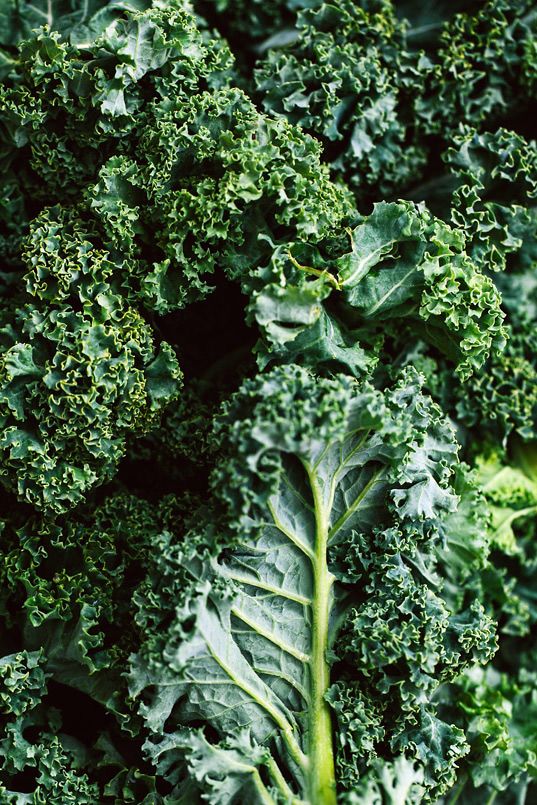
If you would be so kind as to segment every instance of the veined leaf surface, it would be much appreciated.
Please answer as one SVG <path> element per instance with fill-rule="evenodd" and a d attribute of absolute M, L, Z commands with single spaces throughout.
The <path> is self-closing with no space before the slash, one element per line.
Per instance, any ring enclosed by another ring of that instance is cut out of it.
<path fill-rule="evenodd" d="M 214 496 L 227 508 L 225 516 L 211 522 L 211 514 L 200 514 L 179 548 L 163 538 L 162 563 L 173 562 L 175 591 L 170 588 L 163 572 L 164 588 L 176 599 L 172 628 L 135 659 L 131 675 L 133 695 L 146 691 L 143 710 L 149 727 L 163 737 L 149 743 L 150 754 L 171 781 L 179 779 L 178 756 L 182 756 L 211 803 L 243 802 L 248 789 L 257 802 L 306 802 L 316 805 L 336 803 L 332 714 L 327 699 L 339 626 L 359 590 L 337 580 L 329 558 L 352 545 L 354 535 L 408 522 L 419 532 L 434 527 L 434 520 L 454 507 L 457 499 L 446 487 L 456 449 L 449 426 L 437 416 L 437 408 L 421 395 L 413 374 L 389 392 L 382 393 L 341 376 L 334 380 L 314 380 L 304 369 L 280 369 L 245 384 L 227 408 L 220 424 L 236 452 L 213 475 Z M 184 730 L 184 726 L 202 724 L 222 740 L 207 740 L 207 731 Z"/>

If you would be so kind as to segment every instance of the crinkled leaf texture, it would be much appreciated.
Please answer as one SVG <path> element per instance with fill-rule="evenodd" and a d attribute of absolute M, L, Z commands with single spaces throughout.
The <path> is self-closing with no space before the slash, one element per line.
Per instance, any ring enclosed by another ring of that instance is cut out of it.
<path fill-rule="evenodd" d="M 188 99 L 177 95 L 154 104 L 141 130 L 134 160 L 114 156 L 101 167 L 98 184 L 88 189 L 90 205 L 106 230 L 105 240 L 113 249 L 137 261 L 142 304 L 161 313 L 171 312 L 207 295 L 212 289 L 213 273 L 222 267 L 229 277 L 239 279 L 271 252 L 270 243 L 305 237 L 318 240 L 354 211 L 348 191 L 331 181 L 327 166 L 321 163 L 321 145 L 298 128 L 262 115 L 244 92 L 235 88 L 194 94 Z M 163 258 L 150 264 L 142 258 L 148 241 L 154 243 L 152 254 Z M 127 281 L 132 283 L 132 269 L 127 265 Z"/>
<path fill-rule="evenodd" d="M 28 520 L 21 506 L 1 513 L 6 522 L 0 522 L 4 558 L 0 566 L 0 610 L 2 621 L 1 645 L 25 645 L 22 649 L 0 657 L 0 802 L 4 805 L 99 805 L 103 803 L 161 805 L 166 800 L 157 792 L 155 777 L 149 768 L 138 760 L 140 719 L 136 715 L 127 692 L 124 674 L 127 658 L 137 643 L 130 595 L 141 579 L 155 537 L 167 522 L 171 511 L 176 519 L 181 506 L 174 497 L 165 497 L 157 507 L 130 494 L 109 496 L 101 505 L 80 507 L 76 515 L 54 519 L 38 515 Z"/>
<path fill-rule="evenodd" d="M 396 758 L 392 763 L 378 764 L 360 783 L 358 788 L 343 799 L 345 805 L 397 805 L 405 803 L 419 802 L 423 794 L 423 770 L 402 755 Z"/>
<path fill-rule="evenodd" d="M 535 729 L 535 720 L 537 716 L 537 697 L 535 691 L 537 676 L 534 670 L 525 668 L 523 657 L 521 665 L 509 674 L 499 672 L 492 665 L 485 669 L 475 668 L 466 672 L 452 685 L 446 687 L 442 692 L 442 708 L 450 708 L 456 719 L 465 724 L 467 737 L 472 749 L 468 762 L 468 768 L 453 793 L 463 805 L 490 800 L 494 802 L 529 804 L 533 792 L 527 792 L 528 784 L 536 779 L 537 755 L 537 737 Z"/>
<path fill-rule="evenodd" d="M 494 270 L 505 270 L 508 255 L 519 252 L 526 241 L 534 241 L 537 228 L 537 214 L 534 201 L 537 195 L 537 143 L 533 140 L 528 141 L 514 132 L 501 128 L 494 132 L 480 133 L 466 126 L 453 139 L 454 146 L 443 156 L 452 171 L 458 175 L 460 183 L 453 196 L 452 219 L 455 225 L 464 230 L 468 240 L 467 250 L 476 264 L 485 269 Z"/>
<path fill-rule="evenodd" d="M 452 133 L 462 121 L 471 125 L 479 125 L 526 104 L 535 96 L 535 52 L 530 46 L 535 37 L 536 20 L 533 0 L 491 0 L 480 4 L 475 13 L 457 13 L 443 26 L 434 70 L 427 76 L 428 90 L 417 104 L 421 124 L 426 130 L 441 134 Z"/>
<path fill-rule="evenodd" d="M 182 542 L 165 533 L 148 581 L 137 596 L 138 621 L 147 641 L 132 661 L 131 692 L 145 697 L 140 709 L 153 735 L 146 746 L 159 771 L 180 790 L 185 776 L 195 779 L 208 802 L 307 802 L 321 805 L 336 802 L 332 707 L 347 724 L 357 699 L 332 686 L 331 664 L 338 652 L 363 682 L 362 664 L 371 678 L 369 689 L 393 696 L 394 707 L 405 708 L 414 726 L 407 736 L 391 735 L 394 757 L 402 751 L 413 752 L 426 765 L 432 757 L 430 768 L 413 775 L 430 789 L 452 784 L 457 758 L 466 751 L 462 734 L 423 710 L 423 691 L 432 684 L 435 666 L 456 668 L 488 640 L 486 630 L 449 616 L 437 591 L 439 582 L 430 552 L 440 520 L 457 506 L 457 498 L 448 485 L 457 450 L 453 432 L 432 402 L 421 394 L 416 373 L 408 372 L 392 390 L 381 392 L 342 375 L 323 380 L 292 364 L 246 382 L 225 408 L 215 428 L 225 455 L 213 474 L 214 508 L 196 513 Z M 396 625 L 397 613 L 425 606 L 432 626 L 422 637 L 408 626 L 408 649 L 396 640 L 379 679 L 368 667 L 382 665 L 378 634 L 373 641 L 369 633 L 383 613 Z M 400 683 L 389 674 L 398 654 L 413 667 L 415 691 L 410 683 L 402 704 L 397 698 Z M 400 543 L 384 566 L 373 545 L 370 559 L 357 535 L 371 535 Z M 342 620 L 350 620 L 341 650 L 338 641 Z M 358 748 L 350 761 L 356 771 L 363 758 Z M 423 550 L 407 563 L 403 545 L 410 555 L 419 543 Z M 384 587 L 379 578 L 388 573 L 391 579 Z M 347 557 L 346 572 L 340 569 L 342 555 Z M 369 582 L 372 594 L 361 600 Z"/>
<path fill-rule="evenodd" d="M 502 463 L 496 453 L 478 457 L 477 464 L 481 486 L 490 506 L 491 516 L 491 538 L 493 543 L 507 554 L 516 555 L 521 549 L 514 531 L 517 521 L 537 515 L 537 447 L 535 441 L 527 444 L 515 444 L 513 451 L 513 459 L 511 464 Z"/>
<path fill-rule="evenodd" d="M 40 509 L 61 512 L 80 502 L 92 487 L 112 477 L 125 451 L 128 433 L 144 433 L 157 425 L 160 411 L 178 395 L 182 376 L 174 349 L 166 343 L 157 344 L 153 331 L 138 309 L 127 303 L 122 293 L 110 284 L 114 265 L 109 253 L 93 244 L 75 209 L 57 207 L 44 210 L 34 221 L 26 242 L 27 286 L 28 295 L 0 307 L 0 478 L 5 486 Z"/>
<path fill-rule="evenodd" d="M 356 191 L 358 198 L 384 197 L 420 175 L 427 156 L 426 149 L 420 141 L 420 128 L 411 126 L 416 114 L 414 108 L 423 91 L 425 79 L 433 66 L 424 53 L 410 51 L 405 40 L 406 24 L 397 19 L 393 3 L 384 1 L 371 3 L 340 0 L 338 3 L 306 2 L 306 8 L 298 13 L 294 38 L 274 37 L 266 43 L 267 51 L 254 73 L 258 91 L 265 109 L 274 115 L 284 116 L 327 144 L 326 155 L 335 171 Z"/>
<path fill-rule="evenodd" d="M 45 803 L 49 805 L 95 805 L 98 801 L 98 787 L 92 784 L 82 769 L 85 760 L 83 747 L 74 739 L 69 740 L 60 734 L 61 722 L 58 711 L 42 706 L 42 699 L 46 696 L 48 675 L 45 670 L 45 653 L 41 650 L 32 652 L 22 651 L 0 658 L 0 801 L 6 805 L 19 805 Z M 23 793 L 18 790 L 23 773 L 27 773 Z"/>
<path fill-rule="evenodd" d="M 411 321 L 414 335 L 419 334 L 456 364 L 461 379 L 465 379 L 480 367 L 490 352 L 501 350 L 505 341 L 500 296 L 489 277 L 484 275 L 466 253 L 464 235 L 430 214 L 424 205 L 401 201 L 376 203 L 373 212 L 346 234 L 347 246 L 335 257 L 297 243 L 285 252 L 276 252 L 271 265 L 259 271 L 253 282 L 251 315 L 260 326 L 265 339 L 259 348 L 261 366 L 278 359 L 341 367 L 359 377 L 375 363 L 375 355 L 370 346 L 392 328 L 395 334 L 404 321 Z M 309 257 L 310 265 L 301 265 Z"/>

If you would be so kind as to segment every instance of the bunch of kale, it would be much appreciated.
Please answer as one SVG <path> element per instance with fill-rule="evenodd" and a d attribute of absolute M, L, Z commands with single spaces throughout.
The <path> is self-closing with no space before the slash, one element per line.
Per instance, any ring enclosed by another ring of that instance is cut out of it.
<path fill-rule="evenodd" d="M 416 803 L 530 805 L 537 796 L 537 149 L 530 127 L 537 91 L 537 6 L 529 0 L 332 0 L 0 0 L 0 802 L 9 805 L 123 804 L 412 805 Z"/>

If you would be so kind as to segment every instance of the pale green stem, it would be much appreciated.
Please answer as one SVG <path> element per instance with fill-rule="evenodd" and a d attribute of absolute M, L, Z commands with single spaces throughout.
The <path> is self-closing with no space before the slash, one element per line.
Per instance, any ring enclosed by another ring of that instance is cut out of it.
<path fill-rule="evenodd" d="M 336 290 L 340 290 L 340 285 L 338 279 L 331 274 L 326 270 L 317 269 L 310 266 L 301 265 L 289 250 L 288 257 L 296 268 L 312 275 L 325 278 Z"/>
<path fill-rule="evenodd" d="M 255 787 L 258 794 L 260 803 L 263 805 L 276 805 L 276 801 L 272 797 L 263 782 L 261 778 L 257 769 L 253 771 L 253 778 Z"/>
<path fill-rule="evenodd" d="M 330 505 L 325 507 L 321 490 L 314 473 L 311 468 L 305 465 L 313 495 L 316 519 L 316 531 L 314 555 L 312 561 L 314 585 L 313 589 L 312 626 L 313 635 L 310 664 L 311 686 L 311 698 L 309 719 L 310 797 L 311 805 L 336 805 L 335 769 L 332 736 L 332 726 L 330 709 L 325 697 L 330 684 L 330 670 L 326 658 L 328 646 L 330 613 L 332 601 L 332 589 L 334 578 L 328 569 L 327 556 Z"/>
<path fill-rule="evenodd" d="M 268 768 L 271 778 L 283 796 L 285 802 L 294 803 L 300 802 L 299 798 L 293 793 L 275 760 L 271 757 L 268 761 Z"/>

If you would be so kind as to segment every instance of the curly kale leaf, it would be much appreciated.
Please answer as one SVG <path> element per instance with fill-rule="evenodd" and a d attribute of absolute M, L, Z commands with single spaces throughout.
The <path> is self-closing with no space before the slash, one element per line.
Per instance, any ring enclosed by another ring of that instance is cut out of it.
<path fill-rule="evenodd" d="M 496 272 L 493 278 L 502 298 L 502 305 L 507 317 L 507 344 L 502 353 L 493 353 L 482 371 L 475 374 L 464 387 L 456 388 L 454 394 L 458 418 L 470 427 L 480 426 L 494 438 L 505 441 L 513 430 L 525 439 L 535 438 L 537 418 L 537 364 L 535 358 L 535 323 L 537 319 L 537 283 L 535 278 L 537 218 L 535 199 L 537 192 L 537 152 L 534 143 L 504 129 L 482 134 L 465 128 L 454 141 L 454 147 L 447 152 L 446 159 L 459 178 L 459 185 L 454 194 L 452 216 L 455 223 L 464 228 L 468 239 L 468 250 L 474 260 L 485 270 Z"/>
<path fill-rule="evenodd" d="M 482 133 L 467 128 L 453 138 L 453 145 L 444 156 L 445 160 L 458 177 L 460 183 L 454 194 L 453 200 L 452 219 L 455 225 L 464 229 L 468 243 L 467 249 L 473 260 L 482 268 L 492 270 L 501 270 L 505 268 L 508 256 L 519 251 L 527 240 L 533 240 L 537 231 L 537 211 L 534 204 L 537 193 L 537 144 L 501 127 L 493 133 Z"/>
<path fill-rule="evenodd" d="M 129 708 L 124 701 L 126 692 L 121 680 L 122 664 L 136 643 L 129 603 L 129 592 L 143 576 L 143 569 L 153 533 L 158 527 L 160 512 L 148 503 L 131 495 L 118 494 L 64 522 L 38 516 L 11 521 L 3 536 L 0 605 L 5 625 L 11 635 L 17 634 L 27 648 L 43 652 L 42 665 L 55 682 L 69 685 L 89 695 L 123 721 L 127 718 Z"/>
<path fill-rule="evenodd" d="M 93 735 L 97 716 L 95 704 L 89 714 L 83 712 L 69 713 L 70 695 L 66 686 L 57 697 L 62 686 L 56 686 L 45 669 L 46 659 L 43 651 L 20 651 L 14 654 L 0 658 L 0 693 L 2 700 L 0 711 L 0 796 L 2 803 L 16 805 L 30 803 L 99 805 L 104 802 L 132 802 L 159 805 L 165 801 L 157 793 L 154 776 L 142 769 L 129 767 L 129 763 L 118 750 L 110 733 L 105 730 L 94 742 Z M 128 742 L 123 735 L 123 747 Z M 86 721 L 79 729 L 81 719 Z"/>
<path fill-rule="evenodd" d="M 33 516 L 30 520 L 21 507 L 14 508 L 3 529 L 0 605 L 3 621 L 2 643 L 26 646 L 0 659 L 0 794 L 1 802 L 79 803 L 132 802 L 159 805 L 165 801 L 156 790 L 155 776 L 140 755 L 140 722 L 129 700 L 124 677 L 128 656 L 137 645 L 131 594 L 144 576 L 147 558 L 156 543 L 159 531 L 182 510 L 180 502 L 169 498 L 157 506 L 128 494 L 115 494 L 96 506 L 87 505 L 67 520 Z"/>
<path fill-rule="evenodd" d="M 0 87 L 0 108 L 4 125 L 0 137 L 0 156 L 29 200 L 41 199 L 47 203 L 79 197 L 84 185 L 94 178 L 103 161 L 119 151 L 130 150 L 137 141 L 137 126 L 152 97 L 185 96 L 228 82 L 232 59 L 222 40 L 199 29 L 186 4 L 178 0 L 164 5 L 157 3 L 109 3 L 69 39 L 45 26 L 20 45 L 20 53 L 8 76 Z"/>
<path fill-rule="evenodd" d="M 502 287 L 502 307 L 507 310 L 507 323 L 504 327 L 506 343 L 502 350 L 494 350 L 481 368 L 465 379 L 463 383 L 453 382 L 453 374 L 446 361 L 439 360 L 426 350 L 423 344 L 412 344 L 412 331 L 405 331 L 397 341 L 411 346 L 402 350 L 402 363 L 410 362 L 426 374 L 428 387 L 433 395 L 463 428 L 462 437 L 467 441 L 471 455 L 480 450 L 480 440 L 489 441 L 505 448 L 512 437 L 516 436 L 528 441 L 537 438 L 537 340 L 535 326 L 536 283 L 533 277 L 535 271 L 530 269 L 526 272 L 494 276 L 495 283 Z"/>
<path fill-rule="evenodd" d="M 161 258 L 151 264 L 143 263 L 141 294 L 144 305 L 163 314 L 204 296 L 211 290 L 210 277 L 219 266 L 232 278 L 241 278 L 271 249 L 270 244 L 306 236 L 318 240 L 354 211 L 347 192 L 330 181 L 327 168 L 320 163 L 320 144 L 283 121 L 274 121 L 259 113 L 241 89 L 224 90 L 194 95 L 187 100 L 168 99 L 154 105 L 142 132 L 135 160 L 114 158 L 102 166 L 97 184 L 88 191 L 89 203 L 104 226 L 109 243 L 143 261 L 146 243 L 153 237 Z"/>
<path fill-rule="evenodd" d="M 30 3 L 25 0 L 4 0 L 0 14 L 0 45 L 13 46 L 29 38 L 34 30 L 45 25 L 49 26 L 52 30 L 68 34 L 72 29 L 82 25 L 105 4 L 107 0 L 65 0 L 53 0 L 49 2 L 42 0 L 34 0 Z M 119 7 L 119 3 L 114 2 L 109 5 Z"/>
<path fill-rule="evenodd" d="M 465 518 L 470 527 L 461 527 L 456 515 L 450 524 L 447 520 L 446 545 L 441 555 L 445 573 L 450 579 L 449 598 L 453 606 L 459 607 L 472 600 L 480 601 L 489 615 L 497 622 L 501 638 L 500 649 L 501 662 L 511 664 L 511 650 L 517 658 L 521 647 L 509 648 L 514 640 L 523 639 L 523 649 L 531 648 L 537 613 L 534 588 L 537 563 L 535 540 L 537 521 L 537 497 L 535 444 L 531 443 L 516 443 L 508 460 L 498 449 L 478 454 L 474 460 L 475 468 L 472 484 L 476 485 L 477 494 L 466 491 L 463 495 L 462 513 L 471 508 L 472 517 Z"/>
<path fill-rule="evenodd" d="M 146 747 L 161 773 L 180 792 L 185 780 L 195 780 L 207 801 L 217 803 L 243 801 L 246 796 L 265 803 L 305 798 L 312 803 L 336 802 L 332 746 L 335 735 L 338 769 L 355 770 L 341 775 L 338 783 L 352 791 L 383 745 L 388 745 L 394 759 L 404 752 L 420 759 L 425 771 L 414 776 L 431 792 L 442 793 L 453 781 L 457 759 L 467 751 L 462 731 L 439 720 L 429 699 L 441 679 L 451 679 L 469 663 L 486 660 L 494 649 L 493 625 L 478 606 L 452 613 L 443 600 L 435 556 L 441 538 L 437 527 L 458 502 L 449 485 L 458 454 L 452 431 L 434 404 L 422 395 L 411 371 L 393 389 L 382 392 L 344 376 L 320 380 L 304 369 L 287 365 L 245 382 L 217 420 L 215 436 L 224 454 L 212 477 L 213 505 L 195 514 L 181 541 L 165 531 L 147 581 L 137 594 L 138 622 L 146 641 L 132 662 L 131 692 L 145 698 L 140 710 L 152 734 Z M 368 713 L 369 738 L 359 724 L 360 712 Z"/>
<path fill-rule="evenodd" d="M 464 805 L 470 805 L 486 798 L 503 803 L 515 802 L 530 805 L 537 781 L 537 740 L 534 726 L 537 713 L 537 703 L 535 695 L 535 673 L 522 668 L 512 674 L 500 673 L 491 665 L 487 669 L 473 668 L 441 692 L 441 706 L 444 713 L 464 727 L 472 751 L 462 763 L 460 780 L 453 793 L 453 797 Z"/>
<path fill-rule="evenodd" d="M 23 802 L 46 802 L 52 805 L 64 805 L 81 802 L 85 805 L 95 805 L 98 801 L 98 789 L 82 770 L 85 750 L 74 741 L 64 743 L 60 734 L 61 722 L 57 714 L 42 707 L 42 699 L 47 695 L 47 678 L 51 675 L 45 672 L 44 654 L 42 650 L 32 652 L 22 651 L 0 658 L 0 795 L 3 803 L 17 805 Z M 30 772 L 29 778 L 35 780 L 32 795 L 17 791 L 17 780 L 23 772 Z M 39 733 L 37 740 L 29 735 Z"/>
<path fill-rule="evenodd" d="M 527 444 L 517 444 L 513 449 L 514 453 L 512 463 L 503 463 L 495 453 L 484 456 L 477 460 L 480 484 L 491 508 L 492 518 L 492 543 L 505 553 L 515 555 L 523 550 L 516 537 L 513 528 L 519 519 L 537 515 L 537 453 L 535 442 Z M 529 539 L 527 547 L 531 550 L 530 556 L 534 553 Z"/>
<path fill-rule="evenodd" d="M 478 471 L 461 462 L 456 469 L 452 480 L 453 488 L 459 498 L 459 504 L 456 511 L 452 513 L 445 519 L 441 530 L 445 539 L 439 554 L 444 574 L 449 580 L 449 599 L 455 608 L 462 606 L 470 600 L 465 589 L 469 579 L 488 565 L 491 543 L 490 525 L 491 521 L 491 512 L 481 484 L 481 478 Z"/>
<path fill-rule="evenodd" d="M 44 669 L 44 657 L 42 649 L 32 652 L 23 651 L 0 657 L 0 719 L 7 714 L 12 714 L 17 717 L 22 715 L 28 710 L 34 707 L 40 700 L 44 690 L 46 690 L 46 673 Z"/>
<path fill-rule="evenodd" d="M 536 696 L 537 436 L 536 152 L 525 117 L 537 87 L 534 0 L 401 0 L 199 0 L 7 1 L 0 3 L 0 375 L 0 620 L 0 801 L 15 805 L 190 804 L 414 805 L 418 803 L 529 805 L 537 798 Z M 240 349 L 215 362 L 227 349 L 219 314 L 208 324 L 218 306 Z M 128 493 L 139 486 L 150 496 L 185 489 L 154 504 Z M 191 379 L 183 397 L 176 348 Z M 401 187 L 417 202 L 392 200 Z M 413 366 L 424 370 L 432 402 Z M 461 464 L 454 428 L 465 445 Z"/>
<path fill-rule="evenodd" d="M 394 203 L 377 202 L 372 213 L 348 233 L 351 248 L 335 257 L 295 244 L 287 254 L 281 250 L 268 268 L 258 271 L 253 284 L 250 314 L 260 326 L 265 341 L 259 348 L 262 366 L 273 360 L 301 360 L 310 364 L 343 366 L 358 377 L 371 368 L 383 336 L 410 320 L 414 337 L 421 336 L 455 363 L 462 380 L 480 368 L 488 353 L 499 351 L 505 342 L 500 297 L 491 280 L 478 269 L 466 253 L 464 235 L 431 215 L 424 206 L 402 201 Z"/>
<path fill-rule="evenodd" d="M 536 18 L 533 0 L 490 0 L 474 12 L 470 11 L 457 14 L 443 26 L 435 59 L 434 70 L 427 75 L 427 90 L 424 96 L 418 99 L 417 108 L 420 122 L 426 131 L 444 136 L 455 131 L 460 121 L 478 127 L 487 120 L 493 120 L 514 110 L 524 109 L 535 90 L 535 51 L 532 45 L 535 35 Z"/>
<path fill-rule="evenodd" d="M 112 476 L 126 449 L 126 435 L 131 432 L 145 433 L 158 424 L 160 410 L 179 394 L 181 375 L 174 350 L 166 342 L 157 347 L 151 329 L 140 314 L 112 289 L 107 280 L 112 267 L 105 253 L 94 249 L 79 231 L 49 226 L 49 219 L 44 229 L 36 225 L 27 247 L 28 289 L 35 296 L 6 307 L 2 315 L 0 369 L 0 450 L 2 457 L 1 479 L 5 486 L 40 509 L 62 512 L 79 502 L 88 490 Z"/>
<path fill-rule="evenodd" d="M 340 799 L 345 805 L 408 805 L 422 801 L 424 792 L 422 784 L 423 780 L 423 770 L 419 765 L 402 755 L 391 761 L 377 762 L 372 770 L 366 774 L 358 784 L 356 789 Z"/>
<path fill-rule="evenodd" d="M 516 329 L 507 326 L 508 340 L 503 352 L 492 356 L 484 366 L 482 371 L 474 375 L 462 386 L 457 386 L 454 390 L 454 403 L 457 417 L 469 428 L 473 429 L 478 427 L 486 434 L 504 444 L 513 431 L 525 440 L 537 438 L 537 365 L 536 361 L 537 339 L 534 325 L 526 325 Z"/>
<path fill-rule="evenodd" d="M 459 678 L 440 690 L 438 698 L 441 715 L 463 729 L 471 749 L 461 765 L 460 779 L 452 796 L 467 805 L 489 798 L 502 803 L 531 803 L 537 786 L 537 762 L 535 672 L 537 609 L 535 595 L 537 560 L 535 541 L 537 530 L 537 456 L 535 444 L 513 441 L 508 461 L 498 453 L 490 452 L 476 458 L 477 479 L 489 512 L 487 530 L 491 550 L 488 563 L 466 579 L 466 595 L 478 597 L 499 623 L 500 643 L 497 659 L 485 669 L 468 669 Z"/>
<path fill-rule="evenodd" d="M 409 52 L 405 40 L 406 25 L 398 21 L 391 2 L 357 3 L 346 0 L 337 4 L 315 3 L 298 14 L 296 39 L 290 43 L 284 40 L 279 48 L 277 40 L 255 70 L 256 84 L 266 110 L 290 120 L 321 139 L 327 146 L 327 155 L 333 167 L 363 199 L 375 192 L 377 198 L 418 177 L 426 161 L 426 153 L 414 125 L 416 103 L 423 91 L 425 76 L 432 66 L 424 54 Z"/>

